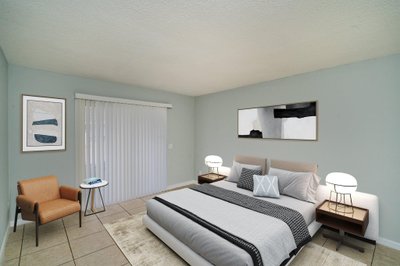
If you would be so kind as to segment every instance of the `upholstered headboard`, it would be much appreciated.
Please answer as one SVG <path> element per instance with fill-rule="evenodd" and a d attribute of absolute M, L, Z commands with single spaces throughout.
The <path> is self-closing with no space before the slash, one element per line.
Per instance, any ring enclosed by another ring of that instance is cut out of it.
<path fill-rule="evenodd" d="M 260 165 L 262 169 L 262 174 L 266 174 L 267 172 L 267 159 L 265 158 L 254 157 L 241 155 L 236 155 L 234 159 L 236 162 L 243 164 Z"/>
<path fill-rule="evenodd" d="M 279 160 L 272 159 L 270 165 L 272 167 L 294 172 L 309 172 L 316 173 L 319 166 L 315 163 L 309 163 L 295 162 Z"/>

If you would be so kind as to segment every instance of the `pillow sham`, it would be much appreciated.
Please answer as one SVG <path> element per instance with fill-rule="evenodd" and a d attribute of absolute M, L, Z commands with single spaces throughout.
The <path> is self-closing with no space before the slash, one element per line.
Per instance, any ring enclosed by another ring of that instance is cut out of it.
<path fill-rule="evenodd" d="M 237 183 L 238 182 L 243 168 L 252 169 L 261 170 L 261 166 L 259 165 L 241 164 L 235 161 L 233 161 L 233 165 L 230 172 L 228 176 L 225 180 L 228 181 Z"/>
<path fill-rule="evenodd" d="M 265 175 L 264 176 L 258 175 L 253 175 L 253 184 L 254 182 L 253 195 L 255 196 L 266 197 L 279 198 L 280 196 L 278 184 L 278 178 L 277 176 Z"/>
<path fill-rule="evenodd" d="M 280 193 L 305 201 L 316 203 L 316 193 L 318 186 L 320 182 L 320 177 L 314 173 L 308 172 L 293 172 L 281 169 L 271 167 L 268 174 L 270 175 L 274 175 L 278 177 L 279 191 Z"/>
<path fill-rule="evenodd" d="M 253 176 L 256 175 L 261 175 L 262 172 L 261 169 L 254 169 L 242 168 L 241 174 L 239 180 L 237 184 L 237 187 L 252 191 L 253 191 L 254 184 L 253 181 Z"/>

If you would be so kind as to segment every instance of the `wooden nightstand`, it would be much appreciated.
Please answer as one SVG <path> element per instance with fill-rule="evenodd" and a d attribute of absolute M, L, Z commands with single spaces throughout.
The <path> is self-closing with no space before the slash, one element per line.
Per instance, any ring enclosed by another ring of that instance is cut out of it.
<path fill-rule="evenodd" d="M 208 174 L 199 175 L 198 178 L 198 183 L 200 184 L 207 183 L 211 183 L 222 180 L 227 177 L 224 175 L 213 173 L 206 173 Z"/>
<path fill-rule="evenodd" d="M 345 232 L 360 236 L 364 236 L 369 220 L 369 213 L 368 209 L 357 207 L 353 207 L 354 211 L 353 213 L 344 213 L 340 211 L 336 211 L 335 209 L 337 202 L 331 202 L 328 200 L 326 200 L 316 208 L 316 221 L 321 223 L 329 227 L 339 230 L 339 235 L 323 234 L 324 237 L 333 239 L 338 241 L 336 248 L 337 251 L 342 244 L 359 250 L 360 252 L 364 252 L 363 248 L 350 243 L 345 240 Z M 351 205 L 346 207 L 351 208 Z"/>

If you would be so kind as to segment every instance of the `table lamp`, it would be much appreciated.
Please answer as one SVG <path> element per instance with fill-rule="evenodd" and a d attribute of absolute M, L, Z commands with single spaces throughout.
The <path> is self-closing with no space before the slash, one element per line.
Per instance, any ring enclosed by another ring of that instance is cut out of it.
<path fill-rule="evenodd" d="M 218 175 L 218 168 L 222 166 L 223 162 L 222 158 L 219 156 L 213 155 L 209 155 L 205 157 L 205 164 L 209 169 L 208 168 L 209 173 L 215 169 L 216 167 L 217 173 Z"/>
<path fill-rule="evenodd" d="M 330 196 L 329 203 L 336 202 L 335 207 L 328 206 L 330 209 L 341 212 L 346 213 L 354 213 L 352 198 L 352 193 L 356 191 L 357 187 L 357 181 L 355 177 L 349 174 L 340 172 L 332 172 L 326 176 L 326 183 L 330 190 Z M 332 202 L 332 192 L 336 196 L 336 200 Z M 348 196 L 351 204 L 346 204 L 346 196 Z"/>

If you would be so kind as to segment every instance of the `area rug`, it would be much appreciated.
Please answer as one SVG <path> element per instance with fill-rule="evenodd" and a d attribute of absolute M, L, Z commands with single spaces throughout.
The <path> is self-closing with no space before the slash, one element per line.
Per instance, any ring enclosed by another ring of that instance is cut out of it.
<path fill-rule="evenodd" d="M 115 241 L 126 257 L 132 265 L 178 265 L 189 265 L 169 248 L 143 225 L 142 220 L 144 213 L 140 213 L 132 216 L 126 217 L 109 224 L 104 224 L 106 229 Z M 307 244 L 291 263 L 290 266 L 309 265 L 334 266 L 338 265 L 345 266 L 362 266 L 367 264 L 359 262 L 311 242 Z"/>

